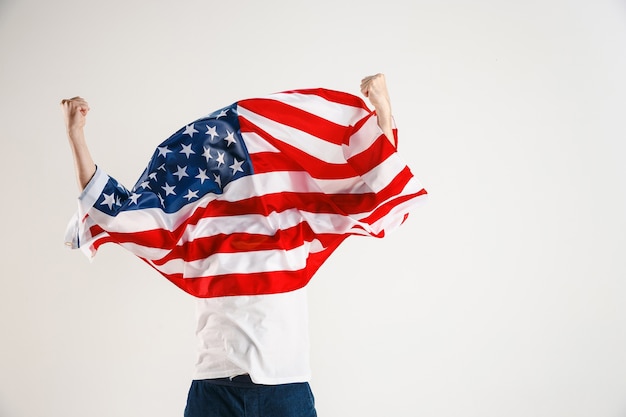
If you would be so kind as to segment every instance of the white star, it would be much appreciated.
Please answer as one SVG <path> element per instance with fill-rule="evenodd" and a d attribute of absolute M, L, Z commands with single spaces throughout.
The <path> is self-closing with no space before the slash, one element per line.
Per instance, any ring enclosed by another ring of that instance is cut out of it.
<path fill-rule="evenodd" d="M 199 174 L 194 178 L 197 178 L 201 180 L 201 184 L 203 184 L 204 180 L 209 179 L 209 178 L 206 174 L 206 170 L 200 169 L 199 170 Z"/>
<path fill-rule="evenodd" d="M 168 154 L 166 153 L 173 152 L 166 146 L 164 147 L 158 147 L 159 156 L 165 156 Z"/>
<path fill-rule="evenodd" d="M 218 158 L 216 159 L 218 163 L 218 167 L 219 167 L 226 162 L 224 162 L 224 157 L 225 153 L 221 152 L 218 151 Z"/>
<path fill-rule="evenodd" d="M 180 153 L 185 153 L 188 159 L 190 154 L 195 154 L 195 150 L 194 152 L 191 148 L 192 144 L 186 145 L 183 144 L 182 147 L 182 151 L 181 149 Z"/>
<path fill-rule="evenodd" d="M 151 180 L 156 180 L 157 174 L 153 172 L 153 173 L 150 174 L 149 177 Z"/>
<path fill-rule="evenodd" d="M 131 204 L 137 204 L 137 201 L 140 196 L 141 195 L 133 192 L 130 196 L 129 198 L 131 201 L 130 205 Z"/>
<path fill-rule="evenodd" d="M 151 188 L 148 181 L 146 181 L 142 182 L 139 186 L 139 187 L 143 187 L 144 189 L 148 188 L 146 189 L 151 189 Z"/>
<path fill-rule="evenodd" d="M 119 196 L 116 196 L 115 200 L 115 204 L 116 206 L 120 206 L 122 205 L 120 200 Z"/>
<path fill-rule="evenodd" d="M 193 198 L 198 198 L 198 194 L 197 196 L 198 191 L 192 191 L 189 189 L 187 194 L 184 196 L 182 197 L 187 198 L 188 202 L 189 201 Z"/>
<path fill-rule="evenodd" d="M 228 142 L 227 147 L 229 147 L 231 143 L 236 143 L 236 141 L 234 137 L 234 133 L 232 132 L 227 131 L 228 133 L 224 140 Z"/>
<path fill-rule="evenodd" d="M 108 205 L 108 206 L 111 211 L 113 204 L 115 204 L 115 197 L 113 193 L 109 195 L 105 194 L 102 195 L 104 195 L 104 199 L 102 203 L 99 204 L 101 205 Z"/>
<path fill-rule="evenodd" d="M 236 172 L 241 171 L 239 172 L 244 172 L 241 166 L 244 162 L 242 159 L 242 161 L 238 161 L 235 157 L 233 165 L 229 166 L 229 168 L 233 169 L 233 176 Z"/>
<path fill-rule="evenodd" d="M 221 179 L 220 175 L 218 174 L 214 174 L 214 178 L 215 182 L 219 185 L 220 189 L 222 188 Z"/>
<path fill-rule="evenodd" d="M 165 203 L 163 197 L 158 193 L 157 192 L 158 199 L 159 197 L 160 202 L 163 207 L 165 206 Z"/>
<path fill-rule="evenodd" d="M 166 171 L 165 164 L 163 164 L 157 168 L 159 169 L 157 170 L 161 170 Z"/>
<path fill-rule="evenodd" d="M 210 140 L 213 141 L 214 138 L 218 135 L 216 131 L 216 127 L 215 126 L 211 126 L 207 125 L 206 124 L 207 130 L 206 134 L 211 136 Z"/>
<path fill-rule="evenodd" d="M 206 158 L 207 162 L 211 159 L 212 159 L 212 157 L 210 153 L 210 148 L 204 147 L 204 151 L 202 155 L 203 156 Z"/>
<path fill-rule="evenodd" d="M 219 119 L 220 117 L 224 117 L 227 116 L 227 110 L 221 110 L 220 113 L 214 118 Z"/>
<path fill-rule="evenodd" d="M 177 165 L 177 169 L 179 170 L 172 175 L 175 175 L 179 177 L 179 182 L 183 177 L 187 177 L 188 175 L 186 172 L 186 168 L 188 167 L 181 167 Z"/>
<path fill-rule="evenodd" d="M 186 134 L 192 137 L 193 137 L 193 133 L 197 133 L 198 131 L 194 128 L 194 124 L 189 124 L 191 125 L 186 126 L 184 131 L 183 134 Z"/>
<path fill-rule="evenodd" d="M 174 193 L 175 186 L 170 186 L 169 184 L 165 183 L 165 186 L 160 187 L 165 190 L 166 194 L 166 196 L 170 194 L 176 195 L 175 191 Z"/>

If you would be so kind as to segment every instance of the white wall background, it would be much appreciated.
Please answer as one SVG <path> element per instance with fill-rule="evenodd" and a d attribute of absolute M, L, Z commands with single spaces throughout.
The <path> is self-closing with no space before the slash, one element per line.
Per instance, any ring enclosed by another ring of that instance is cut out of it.
<path fill-rule="evenodd" d="M 456 0 L 314 1 L 0 0 L 0 172 L 1 176 L 0 411 L 1 417 L 181 416 L 195 359 L 194 301 L 116 245 L 104 247 L 93 264 L 63 246 L 64 227 L 75 207 L 76 186 L 58 102 L 63 98 L 82 94 L 91 104 L 87 133 L 95 159 L 122 182 L 132 186 L 155 146 L 184 123 L 238 99 L 289 89 L 321 86 L 357 93 L 361 76 L 386 72 L 401 136 L 401 154 L 432 195 L 401 230 L 383 240 L 351 238 L 319 272 L 310 285 L 313 385 L 320 416 L 545 417 L 626 416 L 626 170 L 624 144 L 626 137 L 626 2 L 617 0 L 467 1 Z"/>

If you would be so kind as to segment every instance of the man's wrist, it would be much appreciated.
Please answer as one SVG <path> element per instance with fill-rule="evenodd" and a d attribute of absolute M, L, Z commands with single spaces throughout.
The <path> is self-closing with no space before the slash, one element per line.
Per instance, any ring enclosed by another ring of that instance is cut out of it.
<path fill-rule="evenodd" d="M 82 127 L 74 127 L 72 128 L 68 128 L 67 130 L 67 134 L 70 141 L 73 142 L 83 141 L 85 140 L 85 136 L 84 131 Z"/>
<path fill-rule="evenodd" d="M 77 126 L 73 126 L 71 127 L 67 127 L 66 130 L 69 136 L 70 135 L 81 135 L 85 132 L 84 131 L 83 127 Z"/>

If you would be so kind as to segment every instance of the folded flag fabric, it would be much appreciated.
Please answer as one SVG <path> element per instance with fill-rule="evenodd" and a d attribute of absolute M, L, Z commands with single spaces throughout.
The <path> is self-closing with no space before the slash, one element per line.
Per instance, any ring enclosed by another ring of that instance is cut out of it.
<path fill-rule="evenodd" d="M 346 237 L 353 235 L 383 236 L 404 222 L 410 211 L 427 193 L 396 152 L 397 132 L 394 127 L 394 138 L 387 138 L 378 126 L 376 116 L 358 96 L 322 88 L 282 92 L 259 98 L 242 100 L 186 125 L 157 147 L 147 167 L 133 188 L 128 190 L 98 167 L 96 173 L 79 198 L 78 211 L 68 226 L 65 242 L 73 248 L 80 248 L 91 258 L 101 245 L 108 242 L 117 243 L 145 261 L 178 287 L 197 297 L 268 294 L 291 291 L 305 286 L 317 270 Z"/>

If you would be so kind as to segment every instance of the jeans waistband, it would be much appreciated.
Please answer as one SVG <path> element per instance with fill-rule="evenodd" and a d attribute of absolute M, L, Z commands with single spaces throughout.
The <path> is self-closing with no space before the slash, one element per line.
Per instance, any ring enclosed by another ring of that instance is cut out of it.
<path fill-rule="evenodd" d="M 259 386 L 262 384 L 257 384 L 253 382 L 248 374 L 242 374 L 244 375 L 239 375 L 232 377 L 218 378 L 208 379 L 202 380 L 208 383 L 219 385 L 233 386 L 242 387 L 254 387 Z"/>

